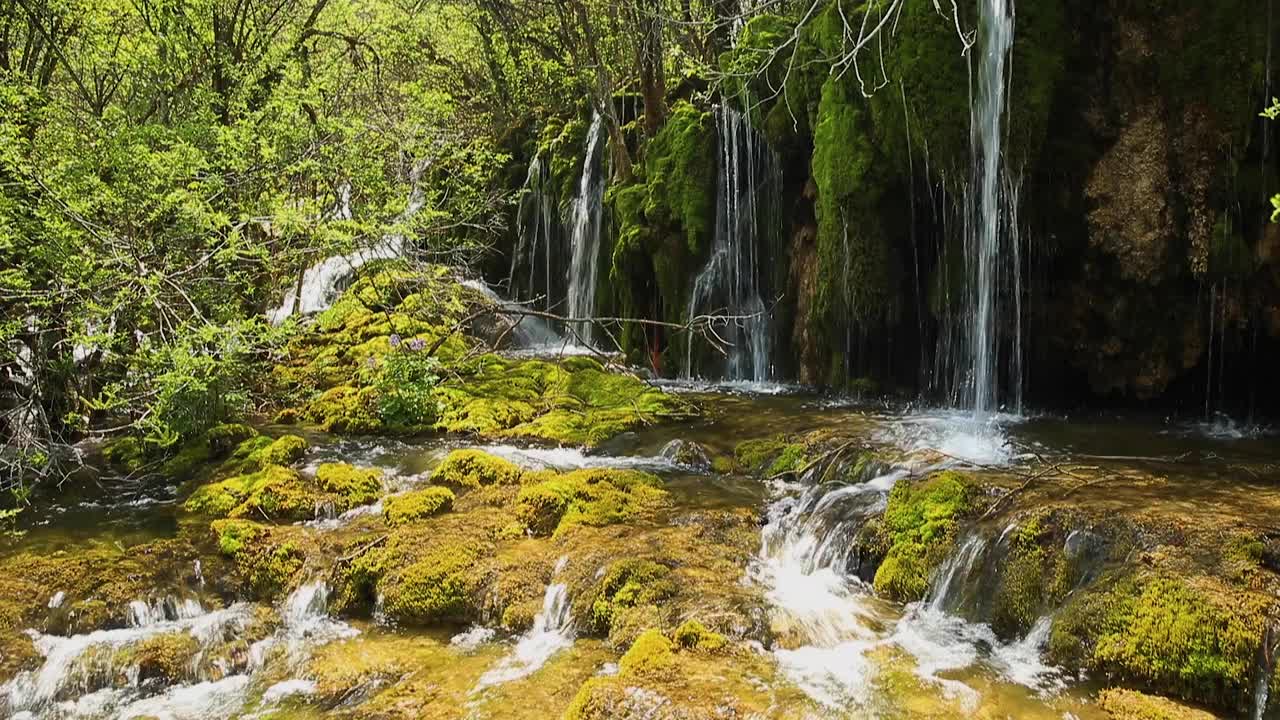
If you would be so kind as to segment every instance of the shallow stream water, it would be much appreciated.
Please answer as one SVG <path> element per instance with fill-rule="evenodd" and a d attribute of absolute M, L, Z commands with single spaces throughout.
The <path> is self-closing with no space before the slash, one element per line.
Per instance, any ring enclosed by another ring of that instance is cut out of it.
<path fill-rule="evenodd" d="M 1124 512 L 1181 513 L 1270 527 L 1280 507 L 1280 445 L 1265 429 L 1113 417 L 996 417 L 981 425 L 949 412 L 861 405 L 776 386 L 692 387 L 671 388 L 694 395 L 709 410 L 703 419 L 616 437 L 596 453 L 492 444 L 477 445 L 529 468 L 636 467 L 662 476 L 677 513 L 699 509 L 753 508 L 762 514 L 759 551 L 742 569 L 742 581 L 765 596 L 774 643 L 756 648 L 777 670 L 765 682 L 778 700 L 773 717 L 896 717 L 1100 718 L 1089 698 L 1096 689 L 1087 679 L 1069 678 L 1040 658 L 1049 628 L 1047 616 L 1024 637 L 1004 641 L 959 610 L 971 595 L 982 551 L 1002 542 L 1007 529 L 967 537 L 934 578 L 925 601 L 905 606 L 879 599 L 851 567 L 850 541 L 867 517 L 881 509 L 896 481 L 937 467 L 960 466 L 997 478 L 1031 462 L 1070 465 L 1084 487 L 1106 491 L 1044 496 L 1044 503 L 1090 503 Z M 224 648 L 253 625 L 255 608 L 249 603 L 209 608 L 193 597 L 139 608 L 130 627 L 76 636 L 37 635 L 45 665 L 0 688 L 15 718 L 181 718 L 322 717 L 306 700 L 316 686 L 306 670 L 309 659 L 328 652 L 343 663 L 403 662 L 429 681 L 440 717 L 543 718 L 559 716 L 585 679 L 615 672 L 618 655 L 599 641 L 578 636 L 563 585 L 553 576 L 532 629 L 515 638 L 481 627 L 415 633 L 328 617 L 326 587 L 317 579 L 283 600 L 269 629 L 248 643 L 235 662 L 225 659 Z M 26 536 L 2 551 L 69 552 L 102 543 L 124 546 L 177 534 L 181 522 L 175 485 L 101 478 L 99 487 L 59 496 L 57 502 L 31 514 Z M 743 439 L 828 430 L 889 452 L 899 460 L 850 485 L 820 485 L 748 477 L 679 464 L 662 453 L 672 440 L 695 441 L 711 455 L 729 455 Z M 417 485 L 450 449 L 474 445 L 462 441 L 344 438 L 312 433 L 307 465 L 336 460 L 384 469 L 389 493 Z M 188 682 L 165 686 L 105 666 L 103 647 L 119 650 L 163 633 L 185 633 L 196 639 Z M 308 523 L 310 533 L 338 532 L 351 519 L 380 510 L 376 505 Z M 359 708 L 363 698 L 351 696 L 343 707 Z"/>

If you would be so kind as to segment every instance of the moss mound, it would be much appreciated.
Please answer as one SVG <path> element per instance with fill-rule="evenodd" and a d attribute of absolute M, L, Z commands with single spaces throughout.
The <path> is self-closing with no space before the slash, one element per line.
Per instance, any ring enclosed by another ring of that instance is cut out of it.
<path fill-rule="evenodd" d="M 900 481 L 892 490 L 880 529 L 884 545 L 887 549 L 884 560 L 876 572 L 874 582 L 876 591 L 899 601 L 921 600 L 927 591 L 930 574 L 945 558 L 955 543 L 958 519 L 969 509 L 973 495 L 971 482 L 963 475 L 953 471 L 942 471 L 918 482 Z"/>
<path fill-rule="evenodd" d="M 1050 658 L 1069 667 L 1087 669 L 1121 682 L 1154 689 L 1184 699 L 1233 710 L 1242 708 L 1251 693 L 1253 674 L 1266 631 L 1266 617 L 1275 604 L 1271 598 L 1225 584 L 1212 577 L 1175 575 L 1147 570 L 1106 579 L 1088 592 L 1076 593 L 1055 619 L 1049 645 Z"/>
<path fill-rule="evenodd" d="M 617 434 L 664 420 L 685 417 L 693 412 L 688 403 L 632 376 L 608 372 L 593 358 L 575 358 L 556 363 L 534 360 L 508 360 L 495 355 L 486 355 L 457 369 L 457 376 L 440 384 L 433 393 L 439 409 L 438 431 L 501 438 L 518 438 L 549 441 L 561 444 L 593 446 Z"/>
<path fill-rule="evenodd" d="M 1114 720 L 1214 720 L 1215 716 L 1205 711 L 1190 708 L 1165 698 L 1151 696 L 1132 690 L 1112 688 L 1099 693 L 1098 706 Z"/>
<path fill-rule="evenodd" d="M 235 562 L 236 574 L 240 587 L 255 598 L 269 600 L 283 595 L 296 584 L 307 558 L 301 548 L 302 540 L 296 536 L 296 529 L 269 526 L 242 519 L 215 520 L 211 526 L 218 540 L 219 551 Z"/>
<path fill-rule="evenodd" d="M 453 506 L 455 494 L 446 487 L 430 487 L 387 498 L 384 504 L 383 516 L 388 525 L 395 526 L 412 522 L 434 515 L 450 511 Z"/>
<path fill-rule="evenodd" d="M 442 543 L 430 549 L 415 562 L 405 567 L 393 570 L 378 586 L 382 589 L 383 611 L 393 621 L 414 624 L 424 624 L 436 622 L 461 622 L 473 618 L 473 598 L 479 582 L 473 570 L 484 549 L 479 543 Z"/>
<path fill-rule="evenodd" d="M 561 475 L 533 476 L 534 480 L 520 489 L 517 499 L 516 516 L 531 532 L 540 535 L 559 534 L 577 526 L 601 526 L 624 522 L 663 505 L 667 495 L 661 488 L 661 480 L 651 474 L 638 471 L 609 469 L 583 469 Z"/>
<path fill-rule="evenodd" d="M 522 470 L 513 463 L 480 450 L 457 450 L 450 453 L 432 472 L 431 481 L 437 484 L 460 488 L 478 488 L 485 485 L 504 484 L 515 484 L 520 481 Z"/>

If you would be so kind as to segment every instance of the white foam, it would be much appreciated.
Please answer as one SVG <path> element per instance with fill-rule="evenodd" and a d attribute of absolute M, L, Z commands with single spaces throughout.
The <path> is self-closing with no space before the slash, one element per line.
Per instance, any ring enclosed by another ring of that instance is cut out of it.
<path fill-rule="evenodd" d="M 589 455 L 577 448 L 524 448 L 507 445 L 499 446 L 475 446 L 479 449 L 522 466 L 559 470 L 569 470 L 589 468 L 613 468 L 642 469 L 662 471 L 675 469 L 679 467 L 673 460 L 663 457 Z"/>

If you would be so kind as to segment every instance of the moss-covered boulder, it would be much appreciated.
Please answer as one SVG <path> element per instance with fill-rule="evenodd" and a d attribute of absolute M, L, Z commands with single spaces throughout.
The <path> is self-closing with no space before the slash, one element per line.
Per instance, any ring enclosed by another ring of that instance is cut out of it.
<path fill-rule="evenodd" d="M 1186 706 L 1168 699 L 1126 689 L 1112 688 L 1100 692 L 1097 705 L 1113 720 L 1214 720 L 1216 716 L 1208 712 Z"/>
<path fill-rule="evenodd" d="M 743 441 L 735 447 L 734 456 L 738 466 L 746 471 L 772 476 L 797 472 L 807 464 L 807 450 L 804 444 L 795 442 L 782 434 L 771 438 L 755 439 Z"/>
<path fill-rule="evenodd" d="M 357 506 L 374 502 L 381 495 L 383 473 L 375 468 L 358 468 L 346 463 L 325 463 L 318 466 L 315 473 L 315 483 L 319 490 L 331 496 L 337 510 L 341 512 Z"/>
<path fill-rule="evenodd" d="M 522 471 L 518 466 L 511 462 L 480 450 L 454 450 L 432 471 L 431 481 L 437 484 L 466 489 L 478 488 L 485 485 L 504 484 L 517 484 L 520 480 Z"/>
<path fill-rule="evenodd" d="M 1224 583 L 1218 578 L 1144 570 L 1122 570 L 1099 581 L 1087 591 L 1076 593 L 1055 618 L 1048 648 L 1050 659 L 1067 667 L 1085 669 L 1119 682 L 1152 689 L 1187 700 L 1232 710 L 1242 710 L 1251 694 L 1257 662 L 1267 631 L 1267 616 L 1277 607 L 1274 598 Z"/>
<path fill-rule="evenodd" d="M 609 469 L 583 469 L 560 475 L 530 475 L 531 481 L 524 485 L 517 496 L 516 516 L 533 534 L 544 535 L 565 532 L 576 526 L 601 526 L 625 522 L 660 507 L 667 496 L 661 488 L 661 480 L 655 476 L 641 471 Z"/>
<path fill-rule="evenodd" d="M 223 519 L 212 522 L 211 528 L 217 538 L 219 550 L 234 562 L 239 586 L 253 597 L 268 600 L 279 597 L 296 585 L 306 561 L 306 555 L 302 548 L 305 542 L 294 528 L 270 526 L 243 519 Z"/>
<path fill-rule="evenodd" d="M 411 624 L 424 624 L 442 622 L 463 622 L 474 618 L 475 593 L 480 582 L 474 571 L 477 562 L 485 548 L 479 543 L 442 543 L 428 550 L 412 564 L 392 570 L 379 584 L 383 602 L 382 609 L 386 616 L 393 621 Z"/>
<path fill-rule="evenodd" d="M 875 590 L 887 596 L 902 601 L 920 600 L 926 594 L 931 573 L 947 556 L 955 544 L 958 525 L 961 516 L 970 509 L 974 495 L 972 483 L 966 476 L 954 471 L 943 471 L 918 481 L 901 480 L 891 492 L 880 530 L 887 551 L 874 579 Z"/>
<path fill-rule="evenodd" d="M 412 522 L 451 510 L 455 499 L 454 493 L 446 487 L 429 487 L 423 489 L 389 497 L 384 501 L 383 516 L 388 525 L 394 526 Z"/>

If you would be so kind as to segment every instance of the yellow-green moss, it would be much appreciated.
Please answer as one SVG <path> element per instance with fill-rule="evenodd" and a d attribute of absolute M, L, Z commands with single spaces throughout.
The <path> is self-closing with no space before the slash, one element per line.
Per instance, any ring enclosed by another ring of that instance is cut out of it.
<path fill-rule="evenodd" d="M 522 487 L 517 497 L 516 517 L 536 534 L 543 535 L 564 532 L 575 526 L 601 526 L 624 522 L 658 507 L 665 501 L 666 493 L 661 487 L 661 480 L 655 476 L 641 471 L 599 468 L 578 470 L 562 475 L 532 476 L 534 480 Z"/>
<path fill-rule="evenodd" d="M 411 522 L 451 510 L 455 499 L 454 493 L 446 487 L 429 487 L 423 489 L 409 492 L 402 495 L 388 497 L 384 502 L 383 514 L 387 523 L 393 526 Z"/>
<path fill-rule="evenodd" d="M 1067 666 L 1091 670 L 1120 682 L 1137 684 L 1169 695 L 1227 709 L 1239 709 L 1250 693 L 1252 675 L 1266 631 L 1266 617 L 1275 604 L 1270 598 L 1206 577 L 1184 577 L 1145 571 L 1138 574 L 1107 578 L 1095 589 L 1077 593 L 1055 618 L 1048 649 L 1051 659 Z"/>
<path fill-rule="evenodd" d="M 451 543 L 432 548 L 413 564 L 393 570 L 377 584 L 383 600 L 382 609 L 388 618 L 394 621 L 415 624 L 450 621 L 464 621 L 474 617 L 473 594 L 480 580 L 473 571 L 481 550 L 475 543 Z"/>
<path fill-rule="evenodd" d="M 293 541 L 279 537 L 280 530 L 248 520 L 236 519 L 222 519 L 211 522 L 211 528 L 218 540 L 219 551 L 235 561 L 237 574 L 243 586 L 255 597 L 265 599 L 276 598 L 293 585 L 305 562 L 304 553 Z"/>
<path fill-rule="evenodd" d="M 595 632 L 607 635 L 612 634 L 612 627 L 625 609 L 657 604 L 675 594 L 677 589 L 670 576 L 670 569 L 651 560 L 628 559 L 614 562 L 609 568 L 598 588 L 590 608 L 589 624 Z"/>
<path fill-rule="evenodd" d="M 1017 636 L 1027 631 L 1040 616 L 1058 605 L 1072 588 L 1074 569 L 1062 550 L 1062 541 L 1065 534 L 1057 530 L 1051 513 L 1044 511 L 1034 514 L 1021 522 L 1009 539 L 1009 551 L 1003 562 L 999 584 L 995 590 L 992 602 L 992 627 L 1003 636 Z"/>
<path fill-rule="evenodd" d="M 725 648 L 727 641 L 723 635 L 710 631 L 700 622 L 694 619 L 690 619 L 681 624 L 672 634 L 673 641 L 680 647 L 684 649 L 705 652 L 716 652 Z"/>
<path fill-rule="evenodd" d="M 136 666 L 140 680 L 159 679 L 168 684 L 179 682 L 190 675 L 190 662 L 199 650 L 199 644 L 196 638 L 187 632 L 172 632 L 153 636 L 145 639 L 127 650 L 127 656 L 122 658 L 123 664 Z"/>
<path fill-rule="evenodd" d="M 511 462 L 479 450 L 468 450 L 452 451 L 432 472 L 431 481 L 438 484 L 461 488 L 477 488 L 484 485 L 501 484 L 514 484 L 520 481 L 521 469 Z"/>
<path fill-rule="evenodd" d="M 201 486 L 189 497 L 184 506 L 190 512 L 222 517 L 303 520 L 314 517 L 317 505 L 324 497 L 313 488 L 307 486 L 297 471 L 277 465 L 270 465 L 256 472 Z"/>
<path fill-rule="evenodd" d="M 926 594 L 930 574 L 954 545 L 958 518 L 969 508 L 972 496 L 972 486 L 966 477 L 954 471 L 943 471 L 918 482 L 900 481 L 892 490 L 881 526 L 887 553 L 874 578 L 876 591 L 897 600 L 910 601 L 921 599 Z"/>
<path fill-rule="evenodd" d="M 652 629 L 641 634 L 619 661 L 619 667 L 622 673 L 629 675 L 639 675 L 657 673 L 670 669 L 675 663 L 675 646 L 660 630 Z"/>
<path fill-rule="evenodd" d="M 374 433 L 381 429 L 382 425 L 378 410 L 378 399 L 376 391 L 371 387 L 358 388 L 347 385 L 342 385 L 326 390 L 303 409 L 301 415 L 305 420 L 318 424 L 324 431 L 355 434 Z"/>
<path fill-rule="evenodd" d="M 772 438 L 748 440 L 738 444 L 735 449 L 735 460 L 740 467 L 751 472 L 761 472 L 770 476 L 795 471 L 803 467 L 807 462 L 805 448 L 802 444 L 792 443 L 784 436 L 780 435 Z"/>
<path fill-rule="evenodd" d="M 336 496 L 335 506 L 340 511 L 374 502 L 381 495 L 382 483 L 382 472 L 373 468 L 358 469 L 347 463 L 324 463 L 316 469 L 315 481 L 321 491 Z"/>
<path fill-rule="evenodd" d="M 1187 707 L 1166 698 L 1153 696 L 1127 689 L 1113 688 L 1102 691 L 1098 698 L 1098 705 L 1113 720 L 1214 720 L 1215 716 L 1210 713 Z"/>

